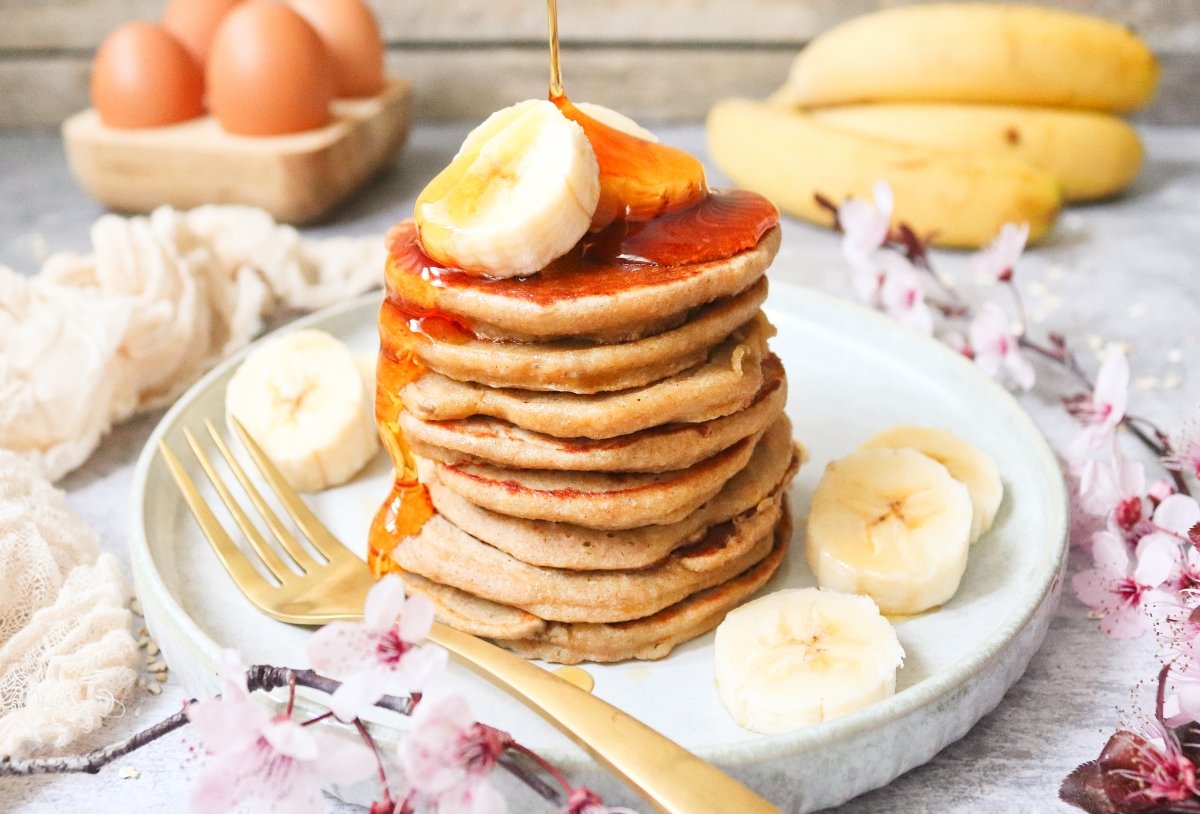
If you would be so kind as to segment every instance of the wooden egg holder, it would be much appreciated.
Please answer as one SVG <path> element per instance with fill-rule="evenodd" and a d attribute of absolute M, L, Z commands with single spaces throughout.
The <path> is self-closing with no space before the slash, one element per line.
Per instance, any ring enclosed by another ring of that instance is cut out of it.
<path fill-rule="evenodd" d="M 315 220 L 343 200 L 389 163 L 406 142 L 411 122 L 411 91 L 407 81 L 391 78 L 382 94 L 371 98 L 334 100 L 332 107 L 334 121 L 324 128 L 281 136 L 250 137 L 228 134 L 211 115 L 167 127 L 127 130 L 106 127 L 92 108 L 66 119 L 62 129 L 70 166 L 77 180 L 89 193 L 114 209 L 146 213 L 165 203 L 182 209 L 210 203 L 236 203 L 262 207 L 280 221 L 299 224 Z"/>

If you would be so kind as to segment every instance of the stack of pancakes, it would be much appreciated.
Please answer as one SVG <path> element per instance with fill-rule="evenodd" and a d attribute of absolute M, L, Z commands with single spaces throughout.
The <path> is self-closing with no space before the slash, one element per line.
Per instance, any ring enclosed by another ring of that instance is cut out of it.
<path fill-rule="evenodd" d="M 760 308 L 767 294 L 766 271 L 779 245 L 779 228 L 770 229 L 755 247 L 725 260 L 646 272 L 550 269 L 529 279 L 436 286 L 436 313 L 472 328 L 470 334 L 399 336 L 411 322 L 416 271 L 404 258 L 416 244 L 415 230 L 409 221 L 393 230 L 382 329 L 381 365 L 407 347 L 428 371 L 399 390 L 398 426 L 413 451 L 436 512 L 417 535 L 402 540 L 392 554 L 411 590 L 432 598 L 440 618 L 454 627 L 492 639 L 526 657 L 564 663 L 662 658 L 676 645 L 716 627 L 724 615 L 769 580 L 782 561 L 790 536 L 787 488 L 803 458 L 784 414 L 786 379 L 780 362 L 766 347 L 773 330 Z"/>

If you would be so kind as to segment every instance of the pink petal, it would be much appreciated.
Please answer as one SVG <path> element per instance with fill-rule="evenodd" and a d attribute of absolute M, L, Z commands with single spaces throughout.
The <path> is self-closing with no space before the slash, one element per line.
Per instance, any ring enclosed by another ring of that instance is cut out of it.
<path fill-rule="evenodd" d="M 1130 373 L 1126 355 L 1117 345 L 1111 345 L 1108 350 L 1104 360 L 1098 372 L 1092 398 L 1093 405 L 1108 409 L 1108 414 L 1105 418 L 1105 425 L 1109 428 L 1115 427 L 1123 417 L 1128 403 L 1128 389 Z"/>
<path fill-rule="evenodd" d="M 298 761 L 307 762 L 315 760 L 318 755 L 318 746 L 310 731 L 287 718 L 273 720 L 262 729 L 262 737 L 280 754 Z"/>
<path fill-rule="evenodd" d="M 1114 577 L 1124 577 L 1128 575 L 1130 558 L 1128 546 L 1124 540 L 1111 532 L 1107 531 L 1093 533 L 1092 540 L 1092 550 L 1093 560 L 1099 569 Z"/>
<path fill-rule="evenodd" d="M 414 692 L 427 690 L 445 671 L 448 659 L 448 652 L 443 648 L 435 645 L 427 644 L 406 653 L 395 671 L 397 692 Z"/>
<path fill-rule="evenodd" d="M 1115 441 L 1113 456 L 1117 484 L 1122 497 L 1137 496 L 1143 495 L 1145 490 L 1145 469 L 1142 463 L 1125 458 L 1120 452 Z"/>
<path fill-rule="evenodd" d="M 310 766 L 293 762 L 281 765 L 277 763 L 266 775 L 266 779 L 255 799 L 257 803 L 252 810 L 261 814 L 323 814 L 326 807 L 318 778 Z"/>
<path fill-rule="evenodd" d="M 850 281 L 858 298 L 862 303 L 872 306 L 878 304 L 880 288 L 880 272 L 870 256 L 852 251 L 844 250 L 844 256 L 851 270 Z"/>
<path fill-rule="evenodd" d="M 190 809 L 195 814 L 224 814 L 232 810 L 241 800 L 239 795 L 244 792 L 239 784 L 231 782 L 241 771 L 245 764 L 245 754 L 229 752 L 208 758 L 192 782 L 190 794 Z"/>
<path fill-rule="evenodd" d="M 346 677 L 376 661 L 375 653 L 378 636 L 363 625 L 355 622 L 337 621 L 326 625 L 315 632 L 306 645 L 306 654 L 313 668 L 319 672 L 335 678 Z"/>
<path fill-rule="evenodd" d="M 381 669 L 373 668 L 350 674 L 331 697 L 329 703 L 330 708 L 338 719 L 344 722 L 350 722 L 364 713 L 387 692 L 389 673 Z"/>
<path fill-rule="evenodd" d="M 271 718 L 265 709 L 249 699 L 237 698 L 236 693 L 230 701 L 222 698 L 209 698 L 188 705 L 187 712 L 193 730 L 207 751 L 214 753 L 223 753 L 246 749 L 258 740 L 261 729 Z"/>
<path fill-rule="evenodd" d="M 1035 382 L 1035 372 L 1032 364 L 1016 349 L 1014 340 L 1014 349 L 1005 356 L 1005 365 L 1015 384 L 1022 390 L 1030 390 Z"/>
<path fill-rule="evenodd" d="M 331 732 L 317 730 L 312 733 L 319 749 L 318 756 L 313 766 L 318 776 L 327 782 L 344 785 L 356 782 L 370 776 L 376 769 L 376 758 L 374 752 L 362 741 L 340 737 Z"/>
<path fill-rule="evenodd" d="M 1072 578 L 1072 587 L 1078 599 L 1084 604 L 1091 608 L 1100 609 L 1113 605 L 1116 599 L 1113 590 L 1115 586 L 1115 580 L 1107 573 L 1094 568 L 1076 573 Z"/>
<path fill-rule="evenodd" d="M 221 694 L 223 698 L 230 699 L 237 697 L 245 698 L 249 697 L 246 675 L 246 668 L 238 651 L 231 649 L 220 650 L 220 656 L 222 685 Z"/>
<path fill-rule="evenodd" d="M 505 800 L 490 783 L 483 779 L 476 779 L 470 782 L 461 784 L 437 797 L 436 808 L 438 814 L 504 814 L 507 810 Z"/>
<path fill-rule="evenodd" d="M 1157 508 L 1153 516 L 1154 524 L 1182 537 L 1186 538 L 1190 529 L 1196 524 L 1200 522 L 1200 503 L 1190 496 L 1179 494 L 1173 494 L 1163 499 Z"/>
<path fill-rule="evenodd" d="M 412 727 L 406 738 L 400 743 L 398 758 L 409 784 L 422 793 L 436 795 L 444 792 L 461 782 L 465 775 L 459 748 L 462 736 L 473 723 L 473 717 L 465 698 L 455 693 L 424 698 L 418 705 L 412 719 Z"/>
<path fill-rule="evenodd" d="M 1181 552 L 1179 542 L 1169 535 L 1162 533 L 1153 533 L 1140 538 L 1136 548 L 1136 564 L 1133 576 L 1138 584 L 1149 587 L 1158 587 L 1171 578 L 1181 564 Z"/>
<path fill-rule="evenodd" d="M 882 220 L 886 223 L 890 218 L 894 208 L 894 197 L 893 192 L 889 184 L 883 179 L 877 179 L 873 186 L 873 194 L 876 208 L 880 215 Z"/>
<path fill-rule="evenodd" d="M 431 601 L 423 596 L 414 596 L 407 599 L 403 606 L 399 621 L 399 635 L 403 641 L 411 643 L 418 643 L 426 638 L 434 620 L 434 607 Z"/>
<path fill-rule="evenodd" d="M 1149 627 L 1149 619 L 1135 607 L 1122 606 L 1104 616 L 1100 621 L 1099 625 L 1101 632 L 1113 638 L 1121 639 L 1141 637 Z"/>
<path fill-rule="evenodd" d="M 405 601 L 405 592 L 403 580 L 394 574 L 389 574 L 378 581 L 369 591 L 365 602 L 363 623 L 370 631 L 383 632 L 389 629 L 404 609 Z"/>

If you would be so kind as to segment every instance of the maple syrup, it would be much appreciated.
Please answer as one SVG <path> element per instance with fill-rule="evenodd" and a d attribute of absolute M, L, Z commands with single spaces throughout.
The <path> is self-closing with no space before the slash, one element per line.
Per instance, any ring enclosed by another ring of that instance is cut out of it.
<path fill-rule="evenodd" d="M 470 324 L 438 309 L 438 291 L 448 286 L 477 287 L 494 295 L 515 297 L 541 303 L 617 292 L 633 287 L 668 283 L 700 272 L 705 263 L 723 260 L 756 246 L 763 235 L 778 223 L 778 210 L 762 196 L 743 190 L 713 191 L 708 189 L 702 163 L 686 152 L 611 128 L 580 111 L 564 93 L 559 58 L 556 0 L 547 0 L 550 59 L 549 98 L 567 118 L 579 123 L 595 152 L 600 173 L 601 196 L 589 232 L 572 251 L 532 277 L 505 279 L 482 278 L 458 269 L 442 267 L 423 251 L 413 220 L 400 223 L 388 235 L 387 292 L 379 317 L 381 342 L 376 381 L 376 421 L 396 473 L 391 493 L 374 518 L 369 536 L 368 561 L 374 577 L 398 570 L 391 554 L 398 542 L 417 533 L 435 511 L 427 489 L 419 481 L 414 456 L 398 425 L 402 389 L 426 373 L 419 351 L 422 341 L 465 341 L 474 337 Z"/>

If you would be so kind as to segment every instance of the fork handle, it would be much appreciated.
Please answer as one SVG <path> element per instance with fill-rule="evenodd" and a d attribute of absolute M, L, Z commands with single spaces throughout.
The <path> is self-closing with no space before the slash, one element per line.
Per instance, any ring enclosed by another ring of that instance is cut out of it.
<path fill-rule="evenodd" d="M 560 729 L 564 734 L 595 757 L 597 761 L 626 782 L 663 814 L 783 814 L 779 809 L 730 776 L 614 706 L 511 653 L 478 638 L 436 622 L 428 637 L 457 656 L 478 674 L 506 690 Z"/>

